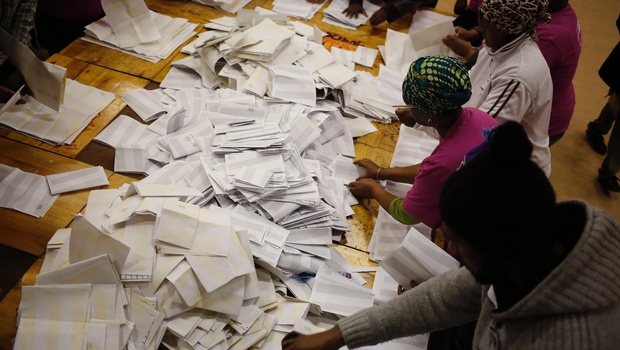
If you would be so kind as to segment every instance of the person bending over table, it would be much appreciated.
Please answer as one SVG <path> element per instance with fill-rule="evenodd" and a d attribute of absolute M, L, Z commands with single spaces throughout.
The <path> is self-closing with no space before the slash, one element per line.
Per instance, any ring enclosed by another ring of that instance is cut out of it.
<path fill-rule="evenodd" d="M 403 83 L 403 100 L 412 107 L 397 110 L 397 115 L 403 124 L 410 127 L 418 124 L 434 128 L 440 135 L 439 144 L 428 158 L 423 160 L 421 164 L 397 168 L 381 168 L 369 159 L 360 159 L 353 163 L 365 168 L 367 172 L 356 181 L 349 184 L 350 193 L 360 197 L 376 199 L 384 209 L 400 222 L 406 224 L 414 224 L 421 222 L 432 228 L 439 228 L 441 221 L 439 214 L 439 194 L 447 178 L 459 167 L 468 151 L 484 141 L 483 129 L 489 129 L 497 125 L 496 121 L 487 114 L 476 109 L 460 107 L 471 97 L 471 85 L 466 67 L 457 58 L 445 56 L 427 56 L 413 62 Z M 405 198 L 398 197 L 387 191 L 376 180 L 390 180 L 399 182 L 414 183 Z"/>
<path fill-rule="evenodd" d="M 553 83 L 553 94 L 551 112 L 548 130 L 549 138 L 549 147 L 561 139 L 568 128 L 574 111 L 575 103 L 575 93 L 572 81 L 575 75 L 581 50 L 581 35 L 577 17 L 568 0 L 549 0 L 549 12 L 552 20 L 548 23 L 538 23 L 537 28 L 539 39 L 536 43 L 540 49 L 548 65 Z M 466 32 L 457 30 L 456 36 L 452 36 L 444 40 L 453 51 L 458 53 L 464 57 L 472 57 L 477 51 L 459 38 L 472 42 L 481 39 L 482 35 L 476 36 L 476 30 L 471 30 Z"/>
<path fill-rule="evenodd" d="M 442 274 L 425 282 L 382 305 L 363 310 L 338 321 L 336 326 L 326 331 L 308 336 L 291 333 L 284 338 L 282 345 L 284 350 L 337 349 L 344 345 L 351 349 L 454 326 L 477 319 L 473 349 L 612 349 L 617 347 L 620 337 L 617 326 L 620 322 L 620 226 L 611 215 L 584 202 L 574 200 L 557 203 L 552 186 L 543 171 L 530 159 L 533 148 L 522 126 L 514 122 L 508 122 L 495 129 L 495 134 L 477 156 L 449 178 L 441 192 L 440 209 L 443 221 L 442 231 L 451 238 L 451 245 L 462 257 L 465 267 Z"/>
<path fill-rule="evenodd" d="M 533 145 L 533 160 L 550 177 L 551 168 L 548 130 L 552 105 L 553 91 L 552 81 L 548 65 L 536 43 L 537 38 L 537 26 L 539 22 L 549 23 L 551 17 L 547 12 L 548 0 L 484 0 L 479 10 L 480 16 L 480 29 L 485 39 L 485 46 L 470 57 L 464 57 L 470 62 L 476 62 L 470 73 L 472 84 L 472 97 L 466 106 L 478 108 L 494 117 L 501 124 L 509 120 L 516 121 L 523 125 Z M 447 44 L 455 36 L 449 36 L 443 42 Z"/>
<path fill-rule="evenodd" d="M 371 16 L 369 20 L 371 25 L 375 26 L 387 21 L 390 23 L 406 15 L 407 13 L 416 11 L 419 6 L 435 8 L 438 0 L 395 0 L 393 1 L 385 1 L 385 4 Z M 349 5 L 343 12 L 348 18 L 358 18 L 359 14 L 367 15 L 363 7 L 363 0 L 349 0 Z M 310 3 L 321 3 L 325 0 L 306 0 Z M 384 1 L 379 0 L 373 1 L 373 3 L 383 3 Z"/>

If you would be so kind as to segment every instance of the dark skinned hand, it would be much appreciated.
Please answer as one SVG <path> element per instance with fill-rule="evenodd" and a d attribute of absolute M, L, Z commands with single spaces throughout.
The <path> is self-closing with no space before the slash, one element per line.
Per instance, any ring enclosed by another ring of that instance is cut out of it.
<path fill-rule="evenodd" d="M 0 86 L 0 103 L 6 103 L 15 93 L 16 92 L 12 90 L 3 86 Z M 22 98 L 20 98 L 17 103 L 18 104 L 25 104 L 26 100 Z"/>
<path fill-rule="evenodd" d="M 357 178 L 356 180 L 360 180 L 365 178 L 376 179 L 377 173 L 378 169 L 379 171 L 379 167 L 376 163 L 366 158 L 365 158 L 357 160 L 352 163 L 354 164 L 362 167 L 366 170 L 365 174 Z"/>
<path fill-rule="evenodd" d="M 387 20 L 387 13 L 384 9 L 379 9 L 371 16 L 370 20 L 370 24 L 374 26 L 378 25 L 382 23 Z"/>
<path fill-rule="evenodd" d="M 363 178 L 363 179 L 352 182 L 349 185 L 349 191 L 354 195 L 363 198 L 371 199 L 375 197 L 374 191 L 383 188 L 376 181 L 370 178 Z"/>
<path fill-rule="evenodd" d="M 354 18 L 357 19 L 360 13 L 364 15 L 364 16 L 368 16 L 367 15 L 362 5 L 363 4 L 350 4 L 342 13 L 346 15 L 346 17 L 350 18 Z"/>

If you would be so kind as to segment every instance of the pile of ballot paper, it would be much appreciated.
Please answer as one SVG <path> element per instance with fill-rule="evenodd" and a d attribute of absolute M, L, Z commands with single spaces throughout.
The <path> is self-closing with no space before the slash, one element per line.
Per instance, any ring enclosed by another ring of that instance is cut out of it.
<path fill-rule="evenodd" d="M 299 18 L 304 20 L 308 20 L 312 19 L 325 2 L 325 0 L 319 3 L 311 3 L 307 1 L 287 0 L 273 0 L 273 11 L 293 17 Z"/>
<path fill-rule="evenodd" d="M 189 23 L 185 18 L 175 18 L 150 11 L 143 0 L 134 0 L 121 2 L 110 0 L 103 0 L 102 5 L 106 16 L 90 24 L 85 27 L 85 36 L 81 39 L 130 54 L 152 62 L 156 62 L 162 59 L 166 59 L 174 50 L 191 37 L 195 35 L 194 31 L 198 24 Z"/>
<path fill-rule="evenodd" d="M 251 11 L 245 10 L 239 12 L 235 24 L 229 23 L 229 31 L 224 31 L 204 37 L 194 44 L 195 53 L 188 57 L 173 63 L 173 68 L 163 81 L 160 87 L 177 89 L 198 86 L 209 89 L 223 86 L 269 99 L 303 104 L 311 107 L 315 105 L 317 96 L 316 85 L 319 80 L 325 88 L 337 88 L 355 78 L 355 73 L 350 69 L 341 70 L 334 58 L 322 45 L 310 40 L 305 36 L 298 35 L 295 28 L 301 28 L 301 23 L 295 27 L 290 25 L 286 16 L 271 12 Z M 312 31 L 313 40 L 321 41 L 321 34 Z M 222 28 L 223 21 L 219 21 L 217 27 Z M 188 80 L 188 72 L 195 77 Z"/>
<path fill-rule="evenodd" d="M 203 207 L 213 199 L 223 206 L 235 204 L 288 229 L 315 227 L 349 230 L 346 218 L 352 211 L 349 204 L 356 204 L 344 185 L 358 178 L 361 169 L 352 164 L 350 157 L 355 155 L 350 127 L 334 102 L 321 101 L 312 109 L 302 105 L 279 102 L 268 103 L 253 96 L 224 88 L 213 91 L 207 90 L 199 94 L 192 90 L 134 91 L 125 99 L 138 114 L 147 119 L 161 112 L 153 109 L 153 103 L 143 110 L 131 101 L 148 101 L 159 94 L 165 95 L 170 105 L 190 107 L 189 113 L 184 107 L 160 117 L 150 125 L 142 124 L 122 114 L 94 139 L 115 148 L 115 171 L 149 174 L 144 181 L 191 186 L 199 190 L 199 196 L 188 201 Z"/>
<path fill-rule="evenodd" d="M 429 229 L 417 224 L 418 231 L 396 222 L 381 208 L 369 250 L 374 261 L 381 261 L 372 289 L 331 243 L 349 225 L 346 218 L 354 213 L 350 206 L 357 203 L 345 186 L 364 172 L 350 161 L 355 155 L 352 138 L 375 130 L 367 119 L 390 121 L 395 105 L 403 104 L 400 89 L 411 55 L 402 49 L 414 46 L 408 38 L 390 32 L 383 51 L 395 55 L 381 67 L 379 77 L 353 71 L 355 62 L 374 62 L 374 56 L 334 48 L 330 53 L 320 44 L 321 32 L 299 22 L 290 22 L 286 16 L 258 8 L 254 11 L 240 10 L 236 18 L 223 17 L 207 23 L 208 31 L 182 50 L 191 56 L 176 63 L 158 90 L 137 89 L 124 95 L 123 99 L 147 125 L 122 114 L 94 139 L 115 148 L 115 171 L 149 175 L 142 180 L 113 189 L 91 191 L 83 215 L 77 215 L 70 229 L 60 229 L 49 242 L 37 284 L 23 288 L 15 349 L 159 349 L 276 349 L 287 332 L 310 334 L 332 327 L 336 321 L 357 311 L 395 298 L 398 283 L 408 288 L 410 279 L 418 283 L 459 265 L 428 239 Z M 402 126 L 391 166 L 417 164 L 433 150 L 438 141 L 418 131 Z M 50 194 L 38 202 L 50 206 L 57 193 L 96 184 L 75 184 L 66 177 L 93 177 L 86 174 L 33 179 Z M 389 349 L 426 348 L 428 337 L 423 335 L 389 342 Z M 1 184 L 24 176 L 13 168 L 1 167 Z M 410 186 L 388 182 L 387 187 L 393 194 L 404 195 Z M 32 206 L 25 198 L 36 194 L 28 192 L 16 209 Z M 323 98 L 331 93 L 337 102 Z M 135 33 L 144 40 L 146 32 Z"/>
<path fill-rule="evenodd" d="M 49 242 L 45 258 L 36 285 L 23 287 L 15 349 L 30 349 L 44 346 L 49 349 L 83 348 L 88 349 L 158 349 L 161 344 L 170 349 L 275 349 L 288 332 L 313 333 L 332 327 L 337 319 L 396 297 L 396 285 L 409 286 L 409 281 L 421 282 L 431 277 L 458 267 L 458 263 L 415 229 L 411 229 L 400 244 L 382 261 L 372 290 L 363 286 L 365 281 L 335 248 L 329 246 L 332 238 L 330 229 L 284 229 L 241 208 L 212 206 L 204 208 L 188 203 L 189 198 L 201 195 L 197 188 L 163 184 L 161 176 L 154 182 L 150 178 L 116 189 L 91 191 L 84 215 L 77 214 L 71 228 L 58 230 Z M 423 335 L 390 342 L 390 348 L 426 348 L 427 336 Z"/>
<path fill-rule="evenodd" d="M 67 79 L 66 87 L 64 93 L 64 102 L 57 111 L 41 103 L 31 96 L 24 96 L 26 104 L 15 104 L 9 107 L 0 114 L 0 123 L 27 135 L 53 145 L 66 145 L 71 144 L 90 122 L 106 107 L 114 100 L 114 94 L 83 84 L 73 80 Z"/>
<path fill-rule="evenodd" d="M 21 88 L 6 103 L 0 104 L 0 124 L 32 137 L 53 145 L 62 145 L 71 144 L 90 122 L 108 105 L 114 100 L 114 94 L 97 89 L 66 78 L 66 68 L 42 61 L 35 56 L 31 50 L 0 28 L 0 50 L 6 53 L 10 61 L 19 69 L 32 92 L 33 96 L 23 96 L 25 103 L 17 104 L 21 97 Z"/>
<path fill-rule="evenodd" d="M 50 349 L 85 348 L 134 348 L 157 349 L 160 344 L 172 349 L 187 348 L 246 349 L 253 348 L 276 349 L 284 335 L 294 330 L 309 333 L 329 326 L 338 316 L 345 316 L 373 304 L 373 291 L 362 286 L 364 281 L 335 249 L 328 247 L 332 237 L 330 229 L 287 230 L 246 211 L 214 206 L 203 208 L 188 203 L 187 199 L 200 194 L 196 188 L 153 183 L 144 180 L 119 189 L 91 191 L 84 215 L 76 215 L 72 228 L 59 230 L 49 242 L 46 257 L 35 286 L 24 287 L 15 349 L 30 349 L 45 345 Z M 298 260 L 280 257 L 284 251 L 300 256 Z M 58 339 L 50 344 L 50 338 Z"/>
<path fill-rule="evenodd" d="M 223 11 L 231 13 L 236 13 L 240 10 L 252 0 L 195 0 L 191 1 L 203 5 L 210 6 Z"/>
<path fill-rule="evenodd" d="M 355 64 L 373 67 L 378 51 L 360 46 L 354 52 L 333 47 L 330 52 L 321 45 L 322 32 L 303 23 L 291 21 L 284 15 L 258 7 L 254 10 L 240 10 L 236 18 L 224 17 L 213 20 L 204 26 L 212 30 L 201 34 L 197 40 L 182 49 L 189 57 L 174 62 L 171 70 L 161 84 L 162 88 L 178 90 L 200 88 L 214 89 L 222 86 L 261 98 L 267 101 L 291 102 L 313 107 L 317 101 L 331 95 L 337 95 L 341 110 L 345 116 L 353 118 L 364 117 L 388 123 L 396 117 L 393 106 L 403 104 L 400 89 L 404 75 L 399 69 L 402 61 L 396 61 L 390 65 L 389 73 L 382 73 L 378 79 L 367 73 L 354 71 Z M 384 66 L 381 71 L 389 71 Z M 390 47 L 401 43 L 394 42 Z"/>

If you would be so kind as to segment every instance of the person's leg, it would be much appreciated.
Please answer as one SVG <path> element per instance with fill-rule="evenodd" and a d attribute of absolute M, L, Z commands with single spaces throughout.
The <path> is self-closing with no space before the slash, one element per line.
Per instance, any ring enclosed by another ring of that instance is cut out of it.
<path fill-rule="evenodd" d="M 594 120 L 589 123 L 586 130 L 586 138 L 590 146 L 599 154 L 605 154 L 607 150 L 602 136 L 607 134 L 611 128 L 615 119 L 615 116 L 612 112 L 608 101 L 601 111 L 597 119 Z M 610 99 L 611 99 L 613 92 L 610 90 Z"/>
<path fill-rule="evenodd" d="M 607 154 L 599 170 L 599 175 L 598 179 L 604 191 L 607 195 L 609 191 L 620 192 L 620 185 L 616 176 L 620 169 L 620 94 L 616 92 L 612 92 L 608 101 L 607 106 L 610 115 L 614 117 L 615 121 L 609 140 Z"/>
<path fill-rule="evenodd" d="M 564 136 L 564 133 L 560 133 L 562 134 L 559 134 L 552 136 L 549 137 L 549 147 L 550 147 L 556 143 L 558 141 Z"/>

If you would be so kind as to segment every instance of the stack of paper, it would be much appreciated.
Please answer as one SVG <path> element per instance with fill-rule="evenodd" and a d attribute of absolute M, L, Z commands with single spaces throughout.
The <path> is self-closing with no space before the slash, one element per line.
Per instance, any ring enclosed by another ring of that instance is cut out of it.
<path fill-rule="evenodd" d="M 10 106 L 4 113 L 0 114 L 0 123 L 15 130 L 54 145 L 71 144 L 84 128 L 109 104 L 114 100 L 114 94 L 85 85 L 73 80 L 67 79 L 64 101 L 58 112 L 44 105 L 30 96 L 25 96 L 27 103 Z"/>
<path fill-rule="evenodd" d="M 195 35 L 194 31 L 198 24 L 190 24 L 186 19 L 174 18 L 156 13 L 149 10 L 142 0 L 133 0 L 121 2 L 106 0 L 101 3 L 107 16 L 86 26 L 84 40 L 131 54 L 151 62 L 156 62 L 162 59 L 166 59 L 175 49 L 188 39 Z"/>
<path fill-rule="evenodd" d="M 284 15 L 258 7 L 254 10 L 241 10 L 236 18 L 222 17 L 213 20 L 204 26 L 211 30 L 183 49 L 191 55 L 175 62 L 160 86 L 165 89 L 186 90 L 200 88 L 213 89 L 225 87 L 269 101 L 292 102 L 312 107 L 319 100 L 330 94 L 342 95 L 339 108 L 348 117 L 367 117 L 384 122 L 389 122 L 395 117 L 393 105 L 403 105 L 399 92 L 392 91 L 394 87 L 400 88 L 404 74 L 399 73 L 400 66 L 391 70 L 397 70 L 398 74 L 382 74 L 379 81 L 371 75 L 353 71 L 356 63 L 367 66 L 374 66 L 377 50 L 359 47 L 354 53 L 333 48 L 331 53 L 321 45 L 322 31 L 299 22 L 290 22 Z M 153 109 L 146 109 L 139 114 L 143 118 L 160 115 L 163 109 L 159 106 Z M 404 66 L 405 56 L 398 63 Z M 361 95 L 370 94 L 370 101 Z M 399 45 L 398 41 L 392 40 L 393 46 Z M 368 86 L 372 86 L 372 93 L 368 93 Z"/>
<path fill-rule="evenodd" d="M 194 349 L 219 347 L 244 349 L 252 347 L 270 349 L 277 346 L 285 335 L 294 329 L 319 330 L 331 319 L 329 309 L 344 315 L 372 304 L 372 291 L 360 285 L 360 278 L 336 250 L 326 246 L 331 240 L 330 229 L 293 231 L 292 235 L 265 219 L 241 209 L 211 207 L 207 210 L 175 199 L 190 192 L 165 186 L 150 186 L 146 183 L 135 183 L 118 190 L 93 191 L 86 210 L 88 217 L 77 215 L 71 229 L 59 230 L 49 242 L 44 266 L 35 286 L 25 288 L 16 343 L 17 350 L 37 347 L 50 335 L 62 331 L 63 342 L 54 343 L 53 349 L 80 347 L 75 344 L 96 344 L 112 348 L 134 348 L 157 349 L 160 344 L 176 348 L 183 346 Z M 288 250 L 315 260 L 317 278 L 308 275 L 297 277 L 281 267 L 279 258 L 272 259 L 267 255 L 272 248 L 284 246 Z M 349 301 L 352 294 L 366 301 L 362 303 L 341 302 L 334 306 L 334 294 Z M 299 298 L 282 297 L 275 292 L 283 288 L 286 295 L 288 289 Z M 256 268 L 254 263 L 267 263 L 268 270 Z M 52 307 L 59 307 L 72 312 L 54 312 Z M 260 231 L 264 234 L 261 243 L 257 242 Z M 314 287 L 310 286 L 308 279 L 314 280 Z M 97 208 L 109 207 L 104 213 Z"/>
<path fill-rule="evenodd" d="M 248 4 L 251 0 L 228 0 L 230 1 L 222 0 L 192 0 L 193 2 L 204 5 L 213 7 L 220 10 L 230 13 L 236 13 L 241 10 L 244 6 Z"/>
<path fill-rule="evenodd" d="M 292 0 L 274 0 L 273 5 L 274 5 L 273 10 L 276 12 L 284 14 L 289 16 L 298 18 L 306 20 L 309 20 L 314 17 L 314 16 L 323 5 L 325 1 L 315 4 L 316 3 L 303 2 Z"/>
<path fill-rule="evenodd" d="M 411 286 L 410 282 L 414 281 L 416 285 L 445 272 L 459 268 L 459 262 L 414 228 L 411 228 L 399 248 L 394 251 L 385 259 L 381 261 L 381 267 L 404 288 L 408 290 Z"/>
<path fill-rule="evenodd" d="M 423 159 L 429 156 L 438 144 L 438 140 L 432 138 L 425 133 L 421 131 L 401 125 L 398 141 L 392 159 L 391 166 L 396 167 L 408 166 L 421 163 Z M 388 212 L 380 208 L 379 212 L 369 247 L 370 257 L 375 261 L 380 261 L 386 258 L 390 253 L 399 248 L 401 243 L 409 231 L 410 227 L 402 224 L 394 219 Z M 398 196 L 404 197 L 412 185 L 387 181 L 386 190 Z M 430 239 L 430 228 L 421 223 L 414 226 L 418 231 L 422 232 Z"/>

